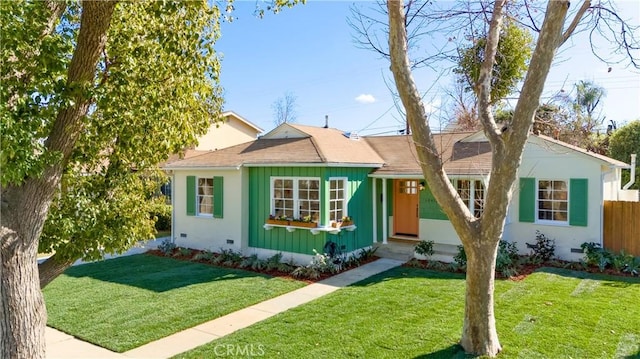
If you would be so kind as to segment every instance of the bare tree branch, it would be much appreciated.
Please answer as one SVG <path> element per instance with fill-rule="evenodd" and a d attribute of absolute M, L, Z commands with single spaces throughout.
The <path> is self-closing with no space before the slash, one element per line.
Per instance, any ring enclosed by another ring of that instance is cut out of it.
<path fill-rule="evenodd" d="M 577 27 L 585 13 L 589 9 L 591 5 L 591 0 L 585 0 L 582 5 L 578 11 L 574 16 L 573 20 L 569 26 L 565 31 L 562 36 L 562 40 L 558 46 L 560 46 L 566 42 L 573 33 Z"/>

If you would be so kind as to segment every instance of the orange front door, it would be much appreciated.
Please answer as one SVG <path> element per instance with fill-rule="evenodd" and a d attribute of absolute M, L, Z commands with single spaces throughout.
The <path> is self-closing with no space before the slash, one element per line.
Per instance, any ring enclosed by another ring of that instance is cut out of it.
<path fill-rule="evenodd" d="M 418 220 L 419 212 L 418 208 L 419 202 L 419 180 L 395 180 L 394 191 L 394 213 L 394 232 L 399 235 L 418 236 Z"/>

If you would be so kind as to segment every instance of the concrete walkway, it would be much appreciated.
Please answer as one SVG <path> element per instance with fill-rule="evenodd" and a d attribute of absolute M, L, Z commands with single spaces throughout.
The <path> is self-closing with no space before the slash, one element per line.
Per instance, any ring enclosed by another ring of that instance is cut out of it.
<path fill-rule="evenodd" d="M 121 354 L 90 344 L 48 327 L 46 332 L 47 352 L 47 358 L 168 358 L 202 345 L 285 311 L 306 303 L 371 276 L 401 265 L 404 261 L 382 258 L 375 261 L 342 273 L 327 279 L 254 305 L 147 344 Z"/>

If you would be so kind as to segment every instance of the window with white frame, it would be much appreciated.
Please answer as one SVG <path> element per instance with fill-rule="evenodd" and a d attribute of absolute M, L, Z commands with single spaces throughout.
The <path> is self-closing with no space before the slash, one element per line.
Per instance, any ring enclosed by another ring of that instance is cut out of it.
<path fill-rule="evenodd" d="M 568 188 L 567 181 L 563 180 L 537 180 L 537 219 L 541 221 L 564 222 L 568 222 Z"/>
<path fill-rule="evenodd" d="M 292 177 L 272 177 L 271 181 L 272 195 L 272 214 L 277 217 L 285 216 L 289 218 L 309 218 L 315 222 L 319 222 L 320 204 L 320 182 L 319 178 Z"/>
<path fill-rule="evenodd" d="M 197 183 L 197 193 L 196 198 L 197 202 L 197 214 L 204 216 L 213 216 L 213 178 L 198 178 Z"/>
<path fill-rule="evenodd" d="M 330 178 L 329 183 L 329 221 L 336 221 L 340 220 L 347 215 L 346 206 L 346 178 Z"/>
<path fill-rule="evenodd" d="M 455 179 L 452 181 L 461 199 L 477 219 L 480 217 L 484 209 L 485 187 L 483 181 L 478 179 Z"/>

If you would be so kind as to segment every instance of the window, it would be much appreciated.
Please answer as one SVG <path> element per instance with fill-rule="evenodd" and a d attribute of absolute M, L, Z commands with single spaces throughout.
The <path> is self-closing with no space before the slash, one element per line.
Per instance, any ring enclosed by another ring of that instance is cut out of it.
<path fill-rule="evenodd" d="M 345 193 L 346 185 L 346 179 L 342 178 L 330 178 L 329 183 L 329 221 L 336 221 L 341 220 L 345 216 L 347 216 L 346 207 L 346 197 Z"/>
<path fill-rule="evenodd" d="M 284 216 L 295 219 L 309 217 L 313 221 L 318 223 L 320 210 L 320 182 L 318 178 L 272 177 L 272 214 L 277 217 Z"/>
<path fill-rule="evenodd" d="M 519 181 L 519 222 L 555 224 L 587 227 L 589 220 L 589 183 L 587 178 L 572 178 L 567 180 L 547 179 L 538 179 L 530 177 L 522 177 Z"/>
<path fill-rule="evenodd" d="M 418 192 L 418 181 L 414 180 L 404 180 L 399 183 L 398 189 L 399 193 L 406 194 L 417 194 Z"/>
<path fill-rule="evenodd" d="M 567 182 L 563 180 L 538 180 L 537 216 L 537 219 L 543 221 L 547 221 L 568 222 L 568 189 Z"/>
<path fill-rule="evenodd" d="M 477 219 L 480 217 L 483 211 L 484 205 L 485 188 L 482 180 L 462 179 L 454 179 L 453 184 L 457 191 L 461 199 Z"/>
<path fill-rule="evenodd" d="M 198 178 L 196 204 L 197 202 L 197 215 L 208 215 L 213 216 L 213 202 L 214 198 L 213 193 L 213 178 Z"/>
<path fill-rule="evenodd" d="M 187 216 L 197 216 L 219 218 L 223 218 L 223 177 L 216 176 L 207 178 L 206 177 L 186 176 L 186 211 Z"/>

